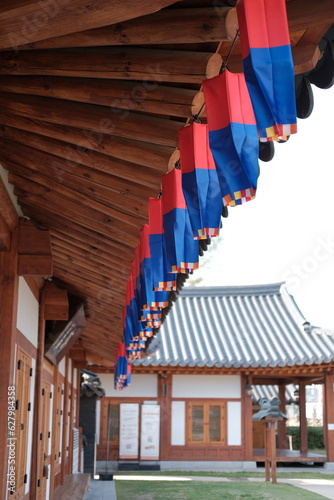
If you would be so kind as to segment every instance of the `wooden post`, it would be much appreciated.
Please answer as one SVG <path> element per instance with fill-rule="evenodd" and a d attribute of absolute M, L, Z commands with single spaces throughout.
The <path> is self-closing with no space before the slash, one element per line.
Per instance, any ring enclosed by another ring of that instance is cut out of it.
<path fill-rule="evenodd" d="M 324 425 L 324 436 L 326 433 L 326 440 L 327 460 L 330 462 L 334 462 L 334 372 L 332 371 L 325 374 L 325 391 L 324 395 L 326 411 L 327 419 L 326 417 L 327 422 L 326 428 Z"/>
<path fill-rule="evenodd" d="M 54 395 L 52 423 L 52 433 L 51 452 L 50 465 L 51 463 L 50 472 L 50 496 L 49 500 L 53 500 L 54 491 L 55 487 L 55 462 L 56 464 L 55 455 L 56 443 L 57 429 L 56 425 L 57 405 L 57 400 L 58 376 L 59 372 L 58 370 L 58 366 L 53 366 L 53 381 L 54 389 L 53 391 Z"/>
<path fill-rule="evenodd" d="M 69 401 L 68 396 L 68 390 L 69 386 L 68 377 L 68 356 L 66 356 L 65 363 L 65 369 L 64 392 L 64 397 L 63 420 L 63 429 L 62 444 L 61 459 L 62 457 L 61 466 L 61 484 L 63 484 L 65 479 L 66 473 L 66 453 L 67 439 L 68 417 L 68 410 L 69 406 L 68 405 Z"/>
<path fill-rule="evenodd" d="M 247 395 L 245 389 L 242 392 L 243 416 L 243 434 L 244 450 L 245 460 L 249 461 L 253 460 L 253 432 L 252 409 L 252 395 Z M 247 380 L 251 385 L 251 378 L 243 376 L 243 382 L 242 387 L 246 387 Z"/>
<path fill-rule="evenodd" d="M 18 294 L 18 280 L 16 271 L 17 267 L 17 229 L 12 233 L 11 242 L 11 250 L 7 252 L 0 252 L 0 382 L 0 402 L 2 410 L 0 413 L 0 449 L 4 451 L 0 455 L 0 469 L 2 473 L 0 477 L 0 498 L 6 498 L 7 480 L 7 454 L 4 450 L 8 450 L 7 445 L 8 417 L 7 408 L 9 408 L 8 387 L 13 385 L 14 360 L 16 333 L 17 304 Z"/>
<path fill-rule="evenodd" d="M 278 422 L 278 448 L 281 449 L 287 449 L 287 439 L 286 424 L 286 420 L 283 420 Z M 280 386 L 279 384 L 279 398 L 281 403 L 280 406 L 280 411 L 285 414 L 286 410 L 285 405 L 286 400 L 285 399 L 285 384 L 281 384 Z"/>
<path fill-rule="evenodd" d="M 308 452 L 308 435 L 307 431 L 306 408 L 306 390 L 305 392 L 306 385 L 305 381 L 300 380 L 299 385 L 299 392 L 300 426 L 300 451 L 302 454 Z"/>
<path fill-rule="evenodd" d="M 158 374 L 158 404 L 160 404 L 161 413 L 160 414 L 160 434 L 161 438 L 160 445 L 160 460 L 168 460 L 168 453 L 170 449 L 171 441 L 170 429 L 171 427 L 171 402 L 172 380 L 172 375 L 163 374 L 163 376 Z"/>
<path fill-rule="evenodd" d="M 271 444 L 269 430 L 269 425 L 266 421 L 265 426 L 265 448 L 264 452 L 265 456 L 265 477 L 267 482 L 271 481 L 270 480 L 270 464 L 271 448 L 270 450 Z"/>
<path fill-rule="evenodd" d="M 280 423 L 283 419 L 283 417 L 271 417 L 269 416 L 264 418 L 265 426 L 265 473 L 266 481 L 270 481 L 270 476 L 271 474 L 273 484 L 277 483 L 277 465 L 276 442 L 276 431 L 275 426 L 276 422 Z"/>

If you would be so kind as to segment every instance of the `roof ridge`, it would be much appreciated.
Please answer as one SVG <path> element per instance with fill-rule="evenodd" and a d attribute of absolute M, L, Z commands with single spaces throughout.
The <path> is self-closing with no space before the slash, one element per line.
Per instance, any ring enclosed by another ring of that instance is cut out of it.
<path fill-rule="evenodd" d="M 202 296 L 215 296 L 222 295 L 226 296 L 231 295 L 231 296 L 250 295 L 267 295 L 280 294 L 282 285 L 286 284 L 283 282 L 276 283 L 251 285 L 215 286 L 194 286 L 196 287 L 185 286 L 180 293 L 180 296 L 195 296 L 193 297 Z"/>

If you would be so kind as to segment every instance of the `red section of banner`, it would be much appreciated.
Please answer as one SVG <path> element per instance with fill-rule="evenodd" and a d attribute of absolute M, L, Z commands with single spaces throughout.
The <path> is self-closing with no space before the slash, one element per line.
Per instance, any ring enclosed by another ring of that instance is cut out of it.
<path fill-rule="evenodd" d="M 176 208 L 183 209 L 187 208 L 182 189 L 182 183 L 181 170 L 177 169 L 173 169 L 173 170 L 162 176 L 162 190 L 163 196 L 162 200 L 163 214 L 167 214 Z"/>
<path fill-rule="evenodd" d="M 162 200 L 160 197 L 159 199 L 153 198 L 149 198 L 148 201 L 149 223 L 150 234 L 163 234 L 163 223 L 162 204 Z"/>

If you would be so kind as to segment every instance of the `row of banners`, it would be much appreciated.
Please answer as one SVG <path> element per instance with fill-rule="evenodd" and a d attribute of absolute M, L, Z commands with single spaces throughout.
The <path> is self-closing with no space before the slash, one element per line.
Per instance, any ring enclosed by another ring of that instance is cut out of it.
<path fill-rule="evenodd" d="M 217 76 L 203 82 L 207 124 L 194 122 L 179 130 L 180 164 L 162 177 L 162 196 L 157 199 L 151 197 L 148 201 L 149 221 L 142 229 L 127 284 L 126 303 L 124 310 L 124 342 L 120 344 L 115 371 L 115 388 L 120 389 L 129 384 L 131 365 L 126 361 L 140 357 L 147 339 L 153 335 L 153 330 L 160 327 L 162 320 L 162 309 L 169 304 L 169 292 L 176 289 L 177 273 L 189 273 L 198 267 L 199 240 L 218 236 L 223 207 L 239 205 L 255 197 L 259 172 L 259 141 L 283 141 L 296 131 L 296 112 L 294 82 L 294 71 L 286 11 L 285 0 L 239 0 L 237 7 L 244 73 L 233 74 L 226 68 Z"/>

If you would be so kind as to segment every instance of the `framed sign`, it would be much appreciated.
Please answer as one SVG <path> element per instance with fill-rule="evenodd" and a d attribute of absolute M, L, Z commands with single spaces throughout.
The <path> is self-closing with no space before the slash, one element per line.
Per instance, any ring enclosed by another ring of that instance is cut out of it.
<path fill-rule="evenodd" d="M 149 405 L 142 405 L 141 422 L 141 439 L 140 460 L 159 460 L 160 448 L 160 406 L 148 404 Z"/>
<path fill-rule="evenodd" d="M 55 327 L 53 330 L 46 331 L 45 346 L 45 356 L 49 361 L 55 365 L 57 365 L 69 350 L 81 334 L 84 329 L 85 329 L 86 325 L 85 313 L 83 304 L 80 304 L 75 311 L 70 317 L 69 321 L 57 321 Z"/>
<path fill-rule="evenodd" d="M 139 425 L 139 404 L 136 403 L 130 404 L 121 403 L 120 406 L 120 428 L 119 451 L 119 459 L 130 459 L 134 460 L 138 459 L 138 455 Z"/>

